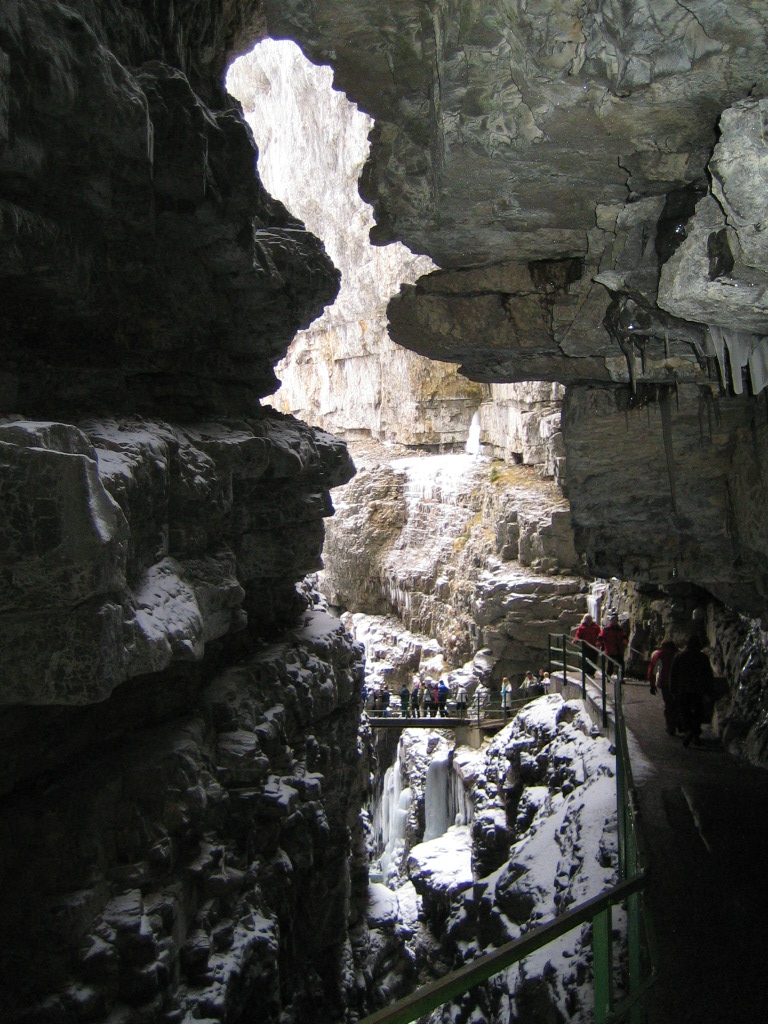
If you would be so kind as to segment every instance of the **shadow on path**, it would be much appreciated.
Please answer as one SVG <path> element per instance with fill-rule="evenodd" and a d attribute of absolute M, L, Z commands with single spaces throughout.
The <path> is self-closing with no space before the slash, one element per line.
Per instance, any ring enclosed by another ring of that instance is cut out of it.
<path fill-rule="evenodd" d="M 626 720 L 636 742 L 631 744 L 633 769 L 642 818 L 641 827 L 648 849 L 651 880 L 649 897 L 659 940 L 661 977 L 652 997 L 648 1024 L 756 1024 L 768 1019 L 768 771 L 739 763 L 723 750 L 713 732 L 705 727 L 701 746 L 682 747 L 682 738 L 666 734 L 660 695 L 651 695 L 647 684 L 629 680 L 624 687 Z"/>

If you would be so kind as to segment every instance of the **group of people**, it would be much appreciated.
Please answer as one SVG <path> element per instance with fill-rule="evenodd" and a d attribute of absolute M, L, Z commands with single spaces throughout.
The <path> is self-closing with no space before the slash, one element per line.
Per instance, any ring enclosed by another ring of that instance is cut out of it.
<path fill-rule="evenodd" d="M 700 742 L 702 724 L 711 717 L 713 703 L 717 695 L 717 685 L 709 659 L 703 649 L 705 644 L 700 632 L 693 632 L 681 651 L 670 637 L 666 637 L 651 657 L 647 673 L 651 694 L 661 693 L 664 704 L 664 715 L 667 732 L 671 735 L 683 733 L 685 746 Z M 628 637 L 616 613 L 610 613 L 606 625 L 601 628 L 590 614 L 585 614 L 575 633 L 575 639 L 582 642 L 587 672 L 593 676 L 597 667 L 596 651 L 603 651 L 620 665 L 623 673 Z"/>
<path fill-rule="evenodd" d="M 702 724 L 711 717 L 713 704 L 718 694 L 715 676 L 709 659 L 703 649 L 704 643 L 700 636 L 694 632 L 688 639 L 683 650 L 678 650 L 671 638 L 666 637 L 658 649 L 652 654 L 648 670 L 651 694 L 662 693 L 666 730 L 671 736 L 682 732 L 684 746 L 700 743 Z"/>
<path fill-rule="evenodd" d="M 379 715 L 388 716 L 391 699 L 391 695 L 387 684 L 382 684 L 364 688 L 363 693 L 363 699 L 364 707 L 375 715 Z"/>
<path fill-rule="evenodd" d="M 448 717 L 448 702 L 452 697 L 451 689 L 442 677 L 436 685 L 432 680 L 416 681 L 410 691 L 405 684 L 400 692 L 402 707 L 402 712 L 405 717 Z M 466 689 L 463 685 L 459 685 L 456 690 L 455 699 L 456 708 L 460 717 L 465 716 L 468 698 Z M 406 694 L 408 698 L 406 703 Z"/>
<path fill-rule="evenodd" d="M 624 660 L 628 642 L 628 635 L 620 623 L 618 614 L 614 613 L 609 614 L 607 623 L 601 628 L 590 613 L 586 613 L 574 634 L 576 640 L 581 642 L 585 658 L 586 671 L 593 677 L 597 669 L 596 651 L 602 651 L 621 667 L 622 676 L 624 669 Z"/>

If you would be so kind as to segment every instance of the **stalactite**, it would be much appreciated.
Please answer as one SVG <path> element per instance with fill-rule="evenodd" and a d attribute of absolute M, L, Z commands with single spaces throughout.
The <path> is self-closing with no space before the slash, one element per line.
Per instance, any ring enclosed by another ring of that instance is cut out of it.
<path fill-rule="evenodd" d="M 669 392 L 665 389 L 659 394 L 659 406 L 661 418 L 663 440 L 673 509 L 676 515 L 678 511 L 676 499 L 676 477 L 672 439 L 672 431 Z"/>

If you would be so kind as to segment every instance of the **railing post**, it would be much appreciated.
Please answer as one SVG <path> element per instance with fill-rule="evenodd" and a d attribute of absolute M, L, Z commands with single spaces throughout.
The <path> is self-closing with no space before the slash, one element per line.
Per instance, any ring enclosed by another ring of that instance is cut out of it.
<path fill-rule="evenodd" d="M 593 932 L 592 942 L 593 948 L 594 994 L 594 1024 L 604 1024 L 608 1019 L 613 1004 L 612 937 L 611 908 L 607 908 L 596 915 L 592 922 Z"/>
<path fill-rule="evenodd" d="M 602 725 L 605 730 L 608 725 L 607 706 L 606 679 L 606 655 L 604 651 L 601 655 L 602 698 Z"/>
<path fill-rule="evenodd" d="M 547 663 L 547 671 L 551 678 L 552 675 L 552 635 L 548 633 Z"/>
<path fill-rule="evenodd" d="M 567 680 L 567 664 L 566 641 L 566 637 L 564 633 L 562 636 L 562 647 L 563 669 L 563 685 L 564 695 L 566 690 Z"/>
<path fill-rule="evenodd" d="M 583 640 L 581 643 L 581 662 L 582 684 L 582 699 L 586 701 L 586 645 Z"/>
<path fill-rule="evenodd" d="M 624 761 L 626 752 L 623 748 L 622 739 L 624 733 L 617 721 L 616 736 L 617 749 L 616 766 L 617 810 L 617 833 L 619 864 L 619 878 L 622 880 L 628 877 L 627 852 L 627 820 L 626 777 Z"/>

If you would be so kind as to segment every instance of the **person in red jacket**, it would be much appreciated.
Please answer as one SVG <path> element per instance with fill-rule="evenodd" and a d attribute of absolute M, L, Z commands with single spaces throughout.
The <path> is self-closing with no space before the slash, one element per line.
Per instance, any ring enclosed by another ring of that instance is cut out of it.
<path fill-rule="evenodd" d="M 583 618 L 576 630 L 574 636 L 575 640 L 581 642 L 585 670 L 590 677 L 594 676 L 596 669 L 596 651 L 589 649 L 598 647 L 598 640 L 601 629 L 588 612 Z"/>
<path fill-rule="evenodd" d="M 609 656 L 620 663 L 623 677 L 624 663 L 624 655 L 628 640 L 627 634 L 620 624 L 618 615 L 614 613 L 610 615 L 608 624 L 601 629 L 598 638 L 598 645 Z"/>
<path fill-rule="evenodd" d="M 658 649 L 653 652 L 648 669 L 647 677 L 650 683 L 650 691 L 653 695 L 660 689 L 664 705 L 664 714 L 667 732 L 671 735 L 675 735 L 678 727 L 678 711 L 670 686 L 670 676 L 672 661 L 677 651 L 676 645 L 669 637 L 665 637 Z"/>

